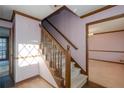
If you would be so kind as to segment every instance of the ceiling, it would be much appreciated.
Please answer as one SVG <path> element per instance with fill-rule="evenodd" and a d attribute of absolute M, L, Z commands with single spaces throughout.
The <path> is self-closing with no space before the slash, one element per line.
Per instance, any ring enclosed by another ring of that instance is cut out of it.
<path fill-rule="evenodd" d="M 42 20 L 43 19 L 54 12 L 61 7 L 62 7 L 61 5 L 57 5 L 57 7 L 54 7 L 54 5 L 0 5 L 0 18 L 8 19 L 9 20 L 11 19 L 12 11 L 14 10 L 19 11 L 32 16 L 38 18 Z M 79 16 L 81 16 L 88 13 L 100 8 L 104 7 L 104 5 L 66 5 L 69 9 Z"/>
<path fill-rule="evenodd" d="M 94 11 L 103 7 L 105 6 L 103 5 L 67 5 L 67 7 L 79 16 L 81 16 L 93 11 Z"/>
<path fill-rule="evenodd" d="M 89 26 L 89 32 L 92 33 L 96 33 L 107 32 L 119 30 L 124 30 L 124 17 L 116 19 L 109 21 L 107 21 L 100 23 L 92 25 Z"/>
<path fill-rule="evenodd" d="M 56 9 L 55 10 L 52 6 L 44 5 L 2 5 L 4 6 L 0 6 L 0 18 L 2 18 L 10 20 L 11 18 L 11 17 L 13 10 L 19 11 L 32 16 L 37 18 L 42 19 L 55 11 Z"/>

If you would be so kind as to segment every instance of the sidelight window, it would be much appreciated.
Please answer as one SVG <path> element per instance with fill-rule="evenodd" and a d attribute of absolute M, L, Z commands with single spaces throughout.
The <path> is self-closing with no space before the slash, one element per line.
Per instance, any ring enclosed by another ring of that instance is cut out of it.
<path fill-rule="evenodd" d="M 0 60 L 6 60 L 7 58 L 7 51 L 8 53 L 7 48 L 7 42 L 8 38 L 4 37 L 0 37 Z"/>

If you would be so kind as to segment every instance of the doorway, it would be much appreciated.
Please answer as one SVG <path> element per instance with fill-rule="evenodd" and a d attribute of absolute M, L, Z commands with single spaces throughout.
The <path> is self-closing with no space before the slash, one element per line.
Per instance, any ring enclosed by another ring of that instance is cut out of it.
<path fill-rule="evenodd" d="M 89 78 L 89 82 L 90 81 L 96 84 L 100 85 L 104 87 L 116 87 L 121 88 L 119 87 L 124 87 L 124 80 L 123 82 L 124 74 L 124 41 L 123 43 L 124 37 L 124 15 L 122 14 L 120 15 L 119 15 L 104 19 L 89 23 L 86 25 L 87 29 L 87 42 L 86 40 L 87 46 L 87 70 Z"/>
<path fill-rule="evenodd" d="M 9 49 L 11 49 L 10 42 L 11 41 L 10 34 L 12 32 L 10 28 L 2 27 L 0 25 L 0 88 L 5 88 L 10 87 L 14 85 L 13 78 L 11 77 L 11 73 L 10 73 L 12 68 L 13 68 L 11 65 L 11 59 L 10 61 L 11 55 L 10 57 L 10 52 L 13 52 Z"/>
<path fill-rule="evenodd" d="M 8 47 L 9 43 L 8 41 L 9 39 L 9 29 L 3 28 L 0 27 L 0 77 L 2 77 L 8 75 L 9 75 L 9 58 L 8 53 L 9 55 L 8 51 L 9 53 L 8 49 L 9 45 Z"/>

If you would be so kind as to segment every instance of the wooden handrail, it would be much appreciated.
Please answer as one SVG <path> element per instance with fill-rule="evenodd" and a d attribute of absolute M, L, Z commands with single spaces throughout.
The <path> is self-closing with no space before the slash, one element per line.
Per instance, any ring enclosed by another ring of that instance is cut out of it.
<path fill-rule="evenodd" d="M 66 36 L 62 33 L 60 33 L 62 32 L 58 30 L 49 20 L 45 19 L 57 32 L 70 44 L 73 48 L 77 50 L 78 49 Z"/>
<path fill-rule="evenodd" d="M 65 85 L 66 88 L 70 88 L 71 86 L 71 57 L 70 46 L 67 46 L 66 59 L 66 65 L 65 78 L 65 82 L 66 80 Z"/>

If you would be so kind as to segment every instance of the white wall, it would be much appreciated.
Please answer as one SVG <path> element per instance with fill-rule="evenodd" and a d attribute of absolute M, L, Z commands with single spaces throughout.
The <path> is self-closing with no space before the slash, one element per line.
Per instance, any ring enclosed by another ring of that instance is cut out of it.
<path fill-rule="evenodd" d="M 15 20 L 15 32 L 16 30 L 15 35 L 15 82 L 18 82 L 31 77 L 39 74 L 39 70 L 38 61 L 31 61 L 33 60 L 27 57 L 24 61 L 23 59 L 25 58 L 19 58 L 18 60 L 19 55 L 23 56 L 24 57 L 28 56 L 32 56 L 34 52 L 37 52 L 37 51 L 36 49 L 33 53 L 32 51 L 32 55 L 27 54 L 29 53 L 28 50 L 31 51 L 31 48 L 35 46 L 37 46 L 37 48 L 40 42 L 40 32 L 39 23 L 41 22 L 33 20 L 29 18 L 21 16 L 17 14 L 16 13 Z M 25 46 L 27 47 L 22 49 L 23 46 Z M 37 55 L 36 53 L 34 54 Z M 20 52 L 21 51 L 23 52 Z"/>
<path fill-rule="evenodd" d="M 43 59 L 46 57 L 42 55 L 41 59 L 40 57 L 41 61 L 39 63 L 39 72 L 40 76 L 44 78 L 46 80 L 52 85 L 55 87 L 59 87 L 58 86 L 55 81 L 49 69 L 48 68 L 48 67 L 45 62 L 47 62 Z"/>

